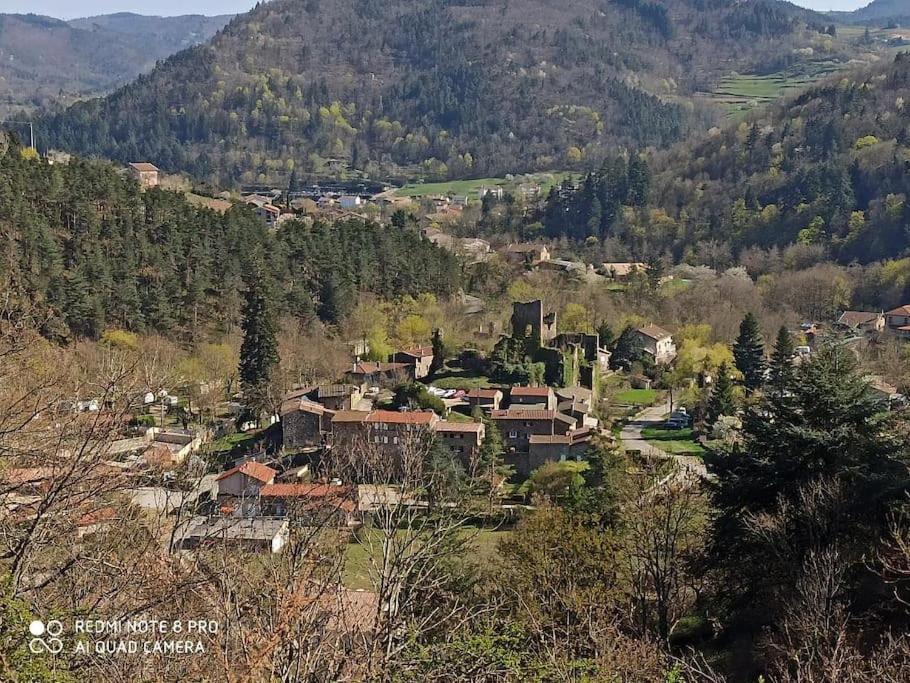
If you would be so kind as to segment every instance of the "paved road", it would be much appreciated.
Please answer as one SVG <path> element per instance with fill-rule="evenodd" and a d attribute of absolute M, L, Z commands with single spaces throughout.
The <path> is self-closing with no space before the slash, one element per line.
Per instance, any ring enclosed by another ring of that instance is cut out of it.
<path fill-rule="evenodd" d="M 701 458 L 693 456 L 671 454 L 645 441 L 642 437 L 642 430 L 647 427 L 658 426 L 663 423 L 670 410 L 669 399 L 664 403 L 646 408 L 635 415 L 623 428 L 620 435 L 620 439 L 627 450 L 638 450 L 644 455 L 658 458 L 673 459 L 679 464 L 679 475 L 687 474 L 696 476 L 700 478 L 707 478 L 707 470 Z"/>

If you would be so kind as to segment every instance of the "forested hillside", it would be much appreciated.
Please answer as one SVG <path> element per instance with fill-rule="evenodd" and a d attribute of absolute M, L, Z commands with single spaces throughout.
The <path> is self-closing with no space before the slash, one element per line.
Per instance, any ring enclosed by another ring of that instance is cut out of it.
<path fill-rule="evenodd" d="M 852 23 L 881 25 L 891 20 L 905 19 L 910 18 L 910 3 L 905 0 L 875 0 L 867 5 L 851 12 L 832 12 L 831 14 L 841 20 Z"/>
<path fill-rule="evenodd" d="M 207 17 L 198 15 L 174 17 L 147 17 L 126 13 L 75 20 L 68 22 L 36 15 L 0 15 L 0 119 L 8 112 L 15 113 L 56 102 L 66 103 L 75 98 L 102 94 L 153 68 L 156 62 L 180 50 L 209 39 L 230 20 L 230 16 Z"/>
<path fill-rule="evenodd" d="M 679 139 L 701 115 L 687 95 L 708 88 L 715 78 L 734 69 L 744 72 L 784 55 L 787 61 L 826 36 L 827 19 L 789 4 L 767 0 L 743 3 L 720 0 L 597 0 L 472 1 L 274 0 L 235 20 L 208 44 L 178 54 L 148 75 L 105 99 L 81 103 L 41 124 L 41 136 L 48 146 L 124 160 L 147 159 L 166 169 L 187 171 L 203 179 L 281 182 L 294 167 L 300 176 L 356 169 L 374 176 L 462 177 L 537 168 L 578 167 L 596 162 L 605 150 L 618 145 L 663 146 Z"/>
<path fill-rule="evenodd" d="M 670 251 L 679 260 L 709 242 L 735 252 L 750 245 L 769 247 L 797 243 L 823 245 L 833 257 L 845 263 L 898 257 L 910 253 L 910 209 L 907 205 L 910 174 L 910 55 L 900 54 L 892 63 L 836 78 L 725 129 L 714 129 L 699 141 L 683 145 L 650 160 L 651 173 L 638 172 L 650 181 L 650 198 L 644 199 L 641 191 L 629 196 L 625 160 L 614 161 L 587 177 L 578 190 L 553 191 L 543 218 L 545 231 L 551 236 L 619 238 L 640 255 Z"/>
<path fill-rule="evenodd" d="M 355 221 L 310 227 L 292 220 L 276 237 L 244 206 L 235 207 L 223 215 L 188 204 L 180 194 L 157 189 L 141 192 L 137 184 L 108 163 L 75 161 L 68 165 L 49 165 L 13 144 L 0 157 L 0 237 L 4 245 L 0 279 L 24 301 L 31 301 L 46 320 L 43 333 L 60 341 L 75 336 L 97 337 L 108 326 L 193 339 L 211 329 L 229 330 L 238 319 L 242 296 L 244 264 L 258 253 L 266 264 L 266 274 L 277 286 L 276 310 L 305 319 L 318 315 L 333 322 L 354 305 L 356 292 L 369 291 L 390 298 L 424 292 L 448 294 L 456 281 L 457 260 L 405 228 L 385 227 Z"/>

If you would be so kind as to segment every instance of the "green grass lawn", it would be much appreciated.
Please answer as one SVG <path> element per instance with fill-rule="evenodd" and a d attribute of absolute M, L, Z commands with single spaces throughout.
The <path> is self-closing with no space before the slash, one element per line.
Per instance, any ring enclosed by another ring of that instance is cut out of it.
<path fill-rule="evenodd" d="M 468 372 L 460 368 L 456 368 L 445 366 L 430 383 L 440 389 L 462 389 L 469 390 L 475 388 L 485 388 L 498 387 L 487 376 Z"/>
<path fill-rule="evenodd" d="M 544 196 L 552 186 L 561 182 L 568 173 L 563 171 L 555 171 L 551 173 L 540 173 L 518 177 L 514 180 L 492 177 L 473 179 L 426 183 L 409 183 L 395 192 L 397 196 L 417 198 L 432 195 L 463 195 L 477 201 L 477 190 L 482 186 L 499 186 L 507 188 L 523 183 L 535 183 L 541 186 L 541 192 Z"/>
<path fill-rule="evenodd" d="M 482 186 L 501 186 L 506 184 L 506 180 L 502 178 L 482 178 L 478 179 L 462 180 L 428 183 L 416 183 L 408 184 L 396 191 L 396 195 L 410 197 L 421 197 L 431 195 L 445 195 L 449 194 L 462 195 L 474 195 L 475 200 L 477 190 Z"/>
<path fill-rule="evenodd" d="M 687 289 L 691 286 L 691 280 L 683 279 L 673 279 L 667 281 L 660 285 L 661 293 L 665 296 L 673 296 Z"/>
<path fill-rule="evenodd" d="M 692 428 L 674 430 L 655 427 L 649 427 L 642 430 L 642 435 L 648 443 L 669 453 L 679 455 L 693 455 L 700 456 L 705 453 L 705 449 L 694 439 Z"/>
<path fill-rule="evenodd" d="M 345 552 L 344 583 L 350 589 L 369 590 L 373 588 L 372 577 L 373 568 L 378 562 L 381 550 L 378 542 L 364 543 L 353 540 L 347 544 Z M 471 544 L 474 548 L 470 558 L 481 564 L 486 564 L 496 556 L 499 540 L 507 537 L 510 531 L 502 530 L 468 528 L 466 532 L 471 535 Z M 378 539 L 378 533 L 374 530 L 369 532 L 361 531 L 360 534 L 371 533 Z"/>
<path fill-rule="evenodd" d="M 653 389 L 628 389 L 618 393 L 613 396 L 613 400 L 618 403 L 641 405 L 652 405 L 657 399 L 659 392 Z"/>
<path fill-rule="evenodd" d="M 253 442 L 262 435 L 260 431 L 252 431 L 243 433 L 238 432 L 227 435 L 216 440 L 211 443 L 211 449 L 216 452 L 225 452 L 233 450 L 235 447 L 252 445 Z"/>

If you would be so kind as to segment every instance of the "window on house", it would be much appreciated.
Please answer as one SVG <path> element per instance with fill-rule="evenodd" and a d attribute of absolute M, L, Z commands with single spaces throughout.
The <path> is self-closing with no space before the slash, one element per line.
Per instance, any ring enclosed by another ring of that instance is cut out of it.
<path fill-rule="evenodd" d="M 518 434 L 517 431 L 513 430 L 512 429 L 509 433 L 509 438 L 517 438 Z"/>

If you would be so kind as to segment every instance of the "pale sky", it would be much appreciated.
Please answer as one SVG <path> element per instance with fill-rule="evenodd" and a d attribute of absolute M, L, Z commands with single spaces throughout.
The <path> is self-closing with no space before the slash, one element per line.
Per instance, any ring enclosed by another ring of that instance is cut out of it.
<path fill-rule="evenodd" d="M 35 13 L 63 19 L 70 19 L 119 12 L 132 12 L 145 15 L 172 16 L 184 14 L 193 14 L 214 15 L 246 12 L 256 4 L 256 0 L 195 0 L 191 3 L 181 0 L 74 0 L 4 0 L 0 0 L 0 13 Z M 872 0 L 795 0 L 795 4 L 817 10 L 851 10 L 867 5 Z"/>
<path fill-rule="evenodd" d="M 256 0 L 195 0 L 191 3 L 184 0 L 0 0 L 0 13 L 33 13 L 63 19 L 71 19 L 120 12 L 131 12 L 139 14 L 161 16 L 173 16 L 189 14 L 199 14 L 211 16 L 222 14 L 232 14 L 246 12 L 256 4 Z"/>

